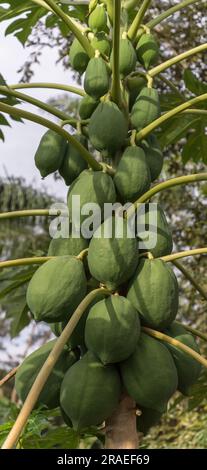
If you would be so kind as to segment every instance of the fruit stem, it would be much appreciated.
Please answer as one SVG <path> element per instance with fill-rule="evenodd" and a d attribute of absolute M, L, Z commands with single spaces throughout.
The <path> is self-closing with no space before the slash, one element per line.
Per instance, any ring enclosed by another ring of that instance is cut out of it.
<path fill-rule="evenodd" d="M 45 257 L 37 257 L 21 258 L 13 260 L 1 261 L 0 262 L 0 269 L 10 267 L 22 266 L 36 264 L 42 264 L 51 259 L 55 257 L 47 256 L 43 256 Z"/>
<path fill-rule="evenodd" d="M 188 331 L 192 333 L 193 335 L 198 337 L 204 340 L 205 341 L 207 341 L 207 335 L 203 333 L 198 330 L 191 327 L 176 320 L 176 324 L 177 323 L 183 327 Z"/>
<path fill-rule="evenodd" d="M 134 212 L 137 208 L 138 209 L 141 204 L 144 203 L 150 199 L 156 194 L 166 189 L 168 189 L 174 187 L 178 185 L 192 183 L 200 181 L 204 181 L 207 180 L 207 173 L 197 173 L 199 174 L 186 175 L 174 178 L 169 179 L 163 182 L 156 185 L 150 189 L 145 193 L 136 201 L 133 204 L 125 213 L 125 217 L 129 218 Z"/>
<path fill-rule="evenodd" d="M 93 57 L 95 52 L 89 41 L 86 36 L 82 34 L 81 30 L 77 26 L 70 18 L 67 14 L 63 12 L 63 11 L 57 4 L 54 0 L 44 0 L 45 4 L 50 6 L 51 10 L 67 25 L 69 29 L 74 35 L 80 43 L 90 58 L 92 58 Z"/>
<path fill-rule="evenodd" d="M 0 102 L 0 111 L 13 116 L 21 117 L 30 121 L 35 122 L 48 128 L 56 132 L 61 135 L 73 146 L 77 149 L 80 154 L 88 164 L 94 171 L 102 171 L 102 166 L 94 158 L 84 146 L 69 133 L 64 129 L 60 126 L 49 120 L 39 116 L 33 113 L 23 110 L 17 108 Z"/>
<path fill-rule="evenodd" d="M 128 31 L 128 38 L 133 41 L 135 38 L 138 30 L 142 22 L 144 16 L 151 3 L 151 0 L 144 0 L 137 13 Z"/>
<path fill-rule="evenodd" d="M 83 250 L 77 255 L 76 259 L 77 257 L 77 259 L 82 261 L 87 255 L 88 253 L 88 248 L 87 248 Z"/>
<path fill-rule="evenodd" d="M 134 400 L 130 397 L 128 395 L 124 394 L 121 399 L 118 406 L 114 412 L 111 417 L 106 420 L 106 434 L 105 449 L 138 449 L 138 437 L 136 425 L 136 404 Z"/>
<path fill-rule="evenodd" d="M 72 316 L 63 331 L 59 337 L 56 341 L 54 346 L 47 358 L 36 378 L 25 401 L 21 410 L 8 436 L 3 444 L 2 449 L 9 449 L 14 447 L 21 434 L 23 429 L 27 422 L 28 418 L 34 407 L 38 398 L 62 351 L 67 342 L 79 321 L 86 309 L 98 294 L 102 292 L 106 295 L 112 294 L 107 289 L 99 288 L 90 292 L 82 301 L 74 312 Z"/>
<path fill-rule="evenodd" d="M 207 49 L 207 43 L 204 43 L 204 44 L 197 46 L 191 49 L 169 59 L 166 61 L 151 69 L 148 73 L 151 77 L 154 77 L 168 68 L 175 64 L 184 60 L 193 55 L 203 51 Z"/>
<path fill-rule="evenodd" d="M 73 93 L 84 97 L 86 93 L 83 89 L 64 84 L 45 82 L 35 82 L 33 83 L 21 83 L 9 85 L 9 89 L 14 89 L 39 88 L 56 89 Z"/>
<path fill-rule="evenodd" d="M 200 102 L 207 100 L 207 93 L 205 93 L 189 100 L 189 101 L 185 102 L 171 110 L 163 114 L 162 116 L 155 120 L 151 123 L 138 132 L 137 131 L 136 140 L 139 141 L 143 139 L 150 133 L 155 129 L 160 126 L 165 122 L 176 115 L 186 110 L 192 106 Z"/>
<path fill-rule="evenodd" d="M 176 339 L 169 336 L 156 330 L 146 327 L 142 327 L 142 331 L 150 336 L 151 336 L 155 338 L 168 343 L 180 349 L 192 357 L 198 362 L 202 364 L 206 369 L 207 367 L 207 360 L 202 356 L 198 353 L 186 345 Z"/>
<path fill-rule="evenodd" d="M 117 0 L 114 4 L 113 13 L 113 35 L 112 58 L 112 78 L 111 95 L 112 101 L 114 101 L 120 108 L 121 106 L 121 99 L 120 76 L 119 72 L 120 52 L 120 28 L 121 20 L 120 22 L 121 16 L 121 0 Z"/>
<path fill-rule="evenodd" d="M 30 209 L 28 210 L 23 210 L 7 212 L 0 213 L 0 220 L 3 219 L 8 219 L 21 217 L 46 216 L 53 215 L 51 214 L 49 209 L 34 209 L 30 210 Z M 60 214 L 57 210 L 57 214 L 55 215 L 60 215 Z"/>
<path fill-rule="evenodd" d="M 195 279 L 189 272 L 179 261 L 175 260 L 172 261 L 172 262 L 178 270 L 180 270 L 189 281 L 201 295 L 206 301 L 207 299 L 207 292 L 199 285 Z"/>
<path fill-rule="evenodd" d="M 155 18 L 148 22 L 146 25 L 147 26 L 151 29 L 153 28 L 167 18 L 172 15 L 176 12 L 182 9 L 195 3 L 198 3 L 199 0 L 185 0 L 183 1 L 178 3 L 174 6 L 166 10 Z"/>
<path fill-rule="evenodd" d="M 165 262 L 170 262 L 181 258 L 203 254 L 207 254 L 207 247 L 203 247 L 205 248 L 200 248 L 189 250 L 183 251 L 169 255 L 164 256 L 159 258 Z"/>

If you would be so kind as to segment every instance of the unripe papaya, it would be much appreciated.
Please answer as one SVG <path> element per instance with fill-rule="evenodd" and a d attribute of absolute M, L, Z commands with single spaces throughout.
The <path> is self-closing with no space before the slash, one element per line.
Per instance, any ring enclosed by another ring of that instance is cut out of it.
<path fill-rule="evenodd" d="M 99 33 L 91 39 L 91 44 L 94 49 L 99 51 L 100 53 L 105 55 L 108 57 L 109 57 L 111 50 L 111 44 L 107 36 L 103 33 Z"/>
<path fill-rule="evenodd" d="M 136 61 L 136 53 L 134 48 L 131 42 L 127 37 L 126 33 L 124 33 L 120 41 L 119 68 L 119 70 L 121 78 L 123 78 L 130 74 L 135 69 Z M 112 66 L 113 56 L 113 49 L 112 52 L 110 59 L 111 64 Z"/>
<path fill-rule="evenodd" d="M 59 169 L 62 163 L 66 149 L 67 145 L 66 139 L 52 130 L 49 130 L 45 133 L 44 133 L 41 139 L 37 150 L 35 154 L 35 165 L 39 170 L 43 178 L 56 171 Z"/>
<path fill-rule="evenodd" d="M 69 237 L 70 238 L 53 238 L 50 243 L 49 246 L 47 256 L 65 256 L 70 255 L 77 256 L 80 252 L 88 247 L 88 240 L 84 239 L 81 235 L 77 238 L 74 238 L 71 233 Z"/>
<path fill-rule="evenodd" d="M 33 276 L 28 286 L 27 293 L 27 303 L 36 321 L 44 321 L 51 323 L 68 319 L 72 314 L 84 297 L 86 293 L 87 283 L 82 261 L 72 256 L 59 256 L 49 260 L 39 267 Z"/>
<path fill-rule="evenodd" d="M 178 309 L 178 285 L 176 277 L 172 269 L 163 261 L 159 259 L 141 259 L 133 278 L 131 281 L 127 295 L 127 297 L 139 312 L 141 320 L 146 326 L 157 329 L 163 329 L 169 326 L 175 319 Z"/>
<path fill-rule="evenodd" d="M 65 376 L 61 387 L 60 400 L 61 406 L 66 414 L 71 420 L 75 429 L 82 429 L 91 426 L 100 424 L 107 419 L 111 415 L 118 404 L 121 392 L 121 385 L 118 371 L 114 365 L 104 366 L 91 352 L 87 352 L 80 361 L 78 361 L 75 367 L 71 367 Z"/>
<path fill-rule="evenodd" d="M 194 358 L 177 347 L 168 343 L 165 344 L 171 353 L 174 360 L 178 375 L 178 390 L 184 395 L 190 395 L 190 388 L 198 379 L 200 375 L 201 371 L 201 364 L 197 362 Z M 189 347 L 198 353 L 200 353 L 199 348 L 192 334 L 188 333 L 186 329 L 181 325 L 179 325 L 176 321 L 165 330 L 165 332 L 167 335 L 172 337 Z"/>
<path fill-rule="evenodd" d="M 166 410 L 166 406 L 168 401 L 175 392 L 177 388 L 178 379 L 175 365 L 171 355 L 165 345 L 153 338 L 143 333 L 141 333 L 135 352 L 127 359 L 120 364 L 120 368 L 123 384 L 130 396 L 141 406 L 156 410 L 161 413 Z"/>
<path fill-rule="evenodd" d="M 144 407 L 138 407 L 141 412 L 141 415 L 137 417 L 137 430 L 145 435 L 146 435 L 151 428 L 152 427 L 158 424 L 160 420 L 163 413 L 159 412 L 159 411 Z"/>
<path fill-rule="evenodd" d="M 101 361 L 104 364 L 116 363 L 124 360 L 134 352 L 140 335 L 140 325 L 138 313 L 129 301 L 125 297 L 113 295 L 95 304 L 90 310 L 86 321 L 85 334 L 85 341 L 87 348 L 93 352 Z"/>
<path fill-rule="evenodd" d="M 123 146 L 126 138 L 128 130 L 127 126 L 127 122 L 123 114 L 115 103 L 111 102 L 106 102 L 104 103 L 100 103 L 91 117 L 89 125 L 89 138 L 91 143 L 97 150 L 102 151 L 106 150 L 113 156 L 114 153 Z"/>
<path fill-rule="evenodd" d="M 162 208 L 159 204 L 151 206 L 145 204 L 145 213 L 143 214 L 137 213 L 137 220 L 138 240 L 142 242 L 144 245 L 141 249 L 145 252 L 150 251 L 152 255 L 156 258 L 170 254 L 172 252 L 173 244 L 172 233 L 164 212 Z M 148 249 L 147 243 L 153 235 L 154 233 L 155 240 L 154 247 Z M 152 217 L 156 215 L 157 221 L 153 223 Z"/>
<path fill-rule="evenodd" d="M 15 378 L 15 387 L 18 397 L 24 402 L 39 372 L 55 344 L 56 340 L 52 340 L 42 346 L 25 358 L 23 362 L 18 369 Z M 41 406 L 45 406 L 50 409 L 59 406 L 59 399 L 61 383 L 67 370 L 76 362 L 77 358 L 74 352 L 64 348 L 47 381 L 43 388 L 37 401 L 35 407 Z"/>
<path fill-rule="evenodd" d="M 137 56 L 140 63 L 147 69 L 152 65 L 156 63 L 158 59 L 159 55 L 159 47 L 157 42 L 152 34 L 148 33 L 142 35 L 138 42 L 137 47 Z"/>
<path fill-rule="evenodd" d="M 144 151 L 141 147 L 133 146 L 128 146 L 125 150 L 118 164 L 114 179 L 114 183 L 117 189 L 119 194 L 124 202 L 134 201 L 150 188 L 151 181 L 150 172 L 149 168 Z"/>
<path fill-rule="evenodd" d="M 85 170 L 79 176 L 71 185 L 68 194 L 69 219 L 72 220 L 72 206 L 74 206 L 73 201 L 73 196 L 80 196 L 80 208 L 83 208 L 84 204 L 93 203 L 98 204 L 102 212 L 102 217 L 104 212 L 104 203 L 111 203 L 113 204 L 116 200 L 116 193 L 114 185 L 112 178 L 108 174 L 101 171 L 97 171 Z M 73 222 L 75 226 L 78 223 L 74 218 L 74 213 L 78 221 L 78 212 L 76 215 L 76 207 L 73 207 Z M 87 215 L 81 214 L 80 217 L 80 221 L 82 222 L 86 219 Z"/>
<path fill-rule="evenodd" d="M 69 144 L 68 144 L 62 163 L 59 169 L 59 172 L 61 176 L 62 176 L 64 180 L 66 185 L 68 186 L 78 177 L 80 173 L 88 167 L 87 163 L 79 152 L 73 145 Z M 77 134 L 73 137 L 78 141 L 85 147 L 87 147 L 87 139 L 83 136 L 81 134 Z"/>
<path fill-rule="evenodd" d="M 109 75 L 107 67 L 105 61 L 100 57 L 93 57 L 89 62 L 85 73 L 84 84 L 84 88 L 87 94 L 96 100 L 97 100 L 107 93 L 109 89 Z"/>
<path fill-rule="evenodd" d="M 89 119 L 97 107 L 99 103 L 99 100 L 94 100 L 91 96 L 87 95 L 81 99 L 79 109 L 79 115 L 82 120 Z"/>
<path fill-rule="evenodd" d="M 104 221 L 102 225 L 96 230 L 89 244 L 88 257 L 88 263 L 90 272 L 93 277 L 113 290 L 128 280 L 134 273 L 138 263 L 138 255 L 137 240 L 134 238 L 126 219 L 117 216 L 115 217 L 110 217 Z"/>
<path fill-rule="evenodd" d="M 101 5 L 97 5 L 95 9 L 90 13 L 88 23 L 90 29 L 96 33 L 97 32 L 105 31 L 107 27 L 107 16 L 106 11 L 103 4 L 99 4 Z"/>
<path fill-rule="evenodd" d="M 160 116 L 160 109 L 159 96 L 157 90 L 153 88 L 144 87 L 139 94 L 133 107 L 132 106 L 131 120 L 133 127 L 137 129 L 137 130 L 141 129 L 145 127 Z"/>
<path fill-rule="evenodd" d="M 131 76 L 127 78 L 127 80 L 126 84 L 129 94 L 129 107 L 130 111 L 131 109 L 134 104 L 136 100 L 138 95 L 141 91 L 146 85 L 146 78 L 138 76 Z"/>
<path fill-rule="evenodd" d="M 157 179 L 161 172 L 162 171 L 164 156 L 158 141 L 155 135 L 151 135 L 145 140 L 141 141 L 140 145 L 143 149 L 145 153 L 148 165 L 149 165 L 151 177 L 151 181 L 153 181 Z"/>
<path fill-rule="evenodd" d="M 85 50 L 77 39 L 75 38 L 70 48 L 69 56 L 71 65 L 73 69 L 82 74 L 84 73 L 87 67 L 88 63 L 90 59 L 88 55 Z"/>

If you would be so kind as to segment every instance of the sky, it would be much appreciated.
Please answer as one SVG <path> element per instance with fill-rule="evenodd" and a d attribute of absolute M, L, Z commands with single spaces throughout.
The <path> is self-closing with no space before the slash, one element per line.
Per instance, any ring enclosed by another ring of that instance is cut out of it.
<path fill-rule="evenodd" d="M 34 156 L 41 137 L 45 133 L 45 128 L 37 124 L 26 121 L 21 125 L 12 120 L 12 127 L 4 127 L 5 140 L 4 144 L 0 139 L 0 176 L 4 176 L 7 174 L 19 177 L 24 177 L 28 184 L 32 183 L 37 188 L 47 189 L 50 194 L 56 194 L 60 197 L 66 197 L 67 189 L 62 181 L 56 183 L 51 175 L 43 181 L 34 163 Z M 0 24 L 0 72 L 8 84 L 13 84 L 19 82 L 20 76 L 17 71 L 29 55 L 30 50 L 23 47 L 17 39 L 13 36 L 4 37 L 4 32 L 6 28 L 6 23 Z M 74 84 L 71 75 L 68 71 L 64 71 L 61 65 L 55 63 L 57 59 L 57 52 L 55 49 L 45 48 L 44 52 L 41 58 L 41 65 L 37 65 L 32 69 L 36 72 L 31 81 L 36 82 L 42 81 L 45 82 L 49 81 L 67 84 Z M 42 100 L 47 101 L 51 97 L 62 95 L 63 91 L 53 90 L 26 89 L 28 90 L 19 90 Z M 41 114 L 43 113 L 33 106 L 24 104 L 23 108 L 36 113 L 37 111 Z"/>

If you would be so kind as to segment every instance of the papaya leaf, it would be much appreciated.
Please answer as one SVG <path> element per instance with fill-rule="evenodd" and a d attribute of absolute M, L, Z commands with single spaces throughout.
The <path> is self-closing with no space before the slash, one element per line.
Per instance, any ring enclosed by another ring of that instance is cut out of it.
<path fill-rule="evenodd" d="M 44 433 L 40 434 L 39 436 L 34 434 L 33 432 L 29 433 L 22 437 L 21 442 L 22 448 L 27 449 L 33 449 L 37 448 L 42 449 L 53 449 L 51 448 L 61 449 L 68 448 L 73 449 L 77 449 L 79 444 L 79 437 L 76 431 L 71 428 L 64 426 L 55 428 L 44 430 Z"/>
<path fill-rule="evenodd" d="M 20 332 L 23 329 L 30 323 L 30 318 L 28 313 L 28 309 L 27 305 L 24 300 L 23 308 L 21 307 L 18 312 L 14 317 L 10 327 L 10 331 L 11 337 L 12 338 L 16 337 Z"/>
<path fill-rule="evenodd" d="M 201 82 L 190 69 L 186 69 L 184 72 L 184 80 L 186 87 L 190 91 L 194 94 L 196 95 L 200 95 L 206 93 L 207 93 L 207 83 Z"/>
<path fill-rule="evenodd" d="M 7 28 L 5 34 L 13 34 L 18 38 L 20 42 L 24 45 L 30 34 L 32 29 L 36 24 L 39 20 L 39 19 L 47 14 L 47 10 L 37 5 L 30 1 L 23 0 L 19 1 L 15 0 L 8 0 L 5 2 L 4 0 L 0 0 L 0 4 L 7 4 L 10 6 L 7 8 L 1 8 L 0 13 L 0 22 L 14 18 L 18 18 L 21 14 L 26 14 L 26 17 L 20 18 L 13 21 Z"/>
<path fill-rule="evenodd" d="M 170 92 L 172 93 L 162 93 L 160 96 L 160 101 L 161 109 L 164 113 L 164 111 L 168 111 L 178 106 L 183 103 L 184 100 L 182 98 L 179 94 L 174 93 Z"/>
<path fill-rule="evenodd" d="M 192 160 L 197 163 L 201 160 L 202 161 L 206 164 L 207 164 L 207 135 L 205 135 L 205 131 L 202 125 L 201 125 L 190 135 L 186 143 L 183 148 L 182 153 L 182 159 L 184 163 L 186 163 L 190 160 Z"/>
<path fill-rule="evenodd" d="M 169 120 L 168 122 L 161 127 L 161 132 L 157 134 L 161 147 L 163 148 L 172 144 L 174 144 L 184 137 L 189 130 L 189 129 L 193 129 L 198 122 L 200 122 L 200 117 L 198 117 L 194 115 L 187 114 L 181 116 L 181 115 Z"/>

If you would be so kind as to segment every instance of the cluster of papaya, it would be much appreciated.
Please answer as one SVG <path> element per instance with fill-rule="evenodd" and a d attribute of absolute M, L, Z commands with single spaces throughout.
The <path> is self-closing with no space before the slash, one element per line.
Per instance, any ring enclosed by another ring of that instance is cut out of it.
<path fill-rule="evenodd" d="M 70 232 L 69 238 L 55 238 L 51 240 L 47 255 L 53 257 L 39 267 L 30 281 L 27 292 L 27 304 L 36 321 L 47 322 L 56 336 L 60 335 L 74 311 L 93 286 L 106 286 L 108 294 L 99 294 L 83 315 L 68 342 L 37 402 L 48 407 L 60 406 L 66 423 L 78 429 L 100 424 L 112 414 L 117 405 L 124 389 L 133 398 L 142 414 L 138 419 L 138 429 L 145 434 L 167 409 L 167 403 L 177 389 L 185 395 L 200 374 L 200 366 L 195 360 L 176 347 L 150 337 L 142 327 L 149 327 L 163 332 L 198 351 L 198 347 L 192 335 L 175 321 L 178 310 L 178 283 L 172 268 L 160 258 L 171 253 L 173 244 L 171 231 L 161 205 L 156 206 L 157 225 L 151 225 L 151 205 L 146 206 L 145 214 L 137 213 L 138 224 L 148 226 L 149 234 L 156 232 L 156 242 L 149 255 L 143 232 L 138 230 L 134 236 L 129 233 L 131 229 L 127 219 L 119 215 L 104 218 L 104 207 L 106 203 L 132 203 L 149 189 L 150 185 L 160 174 L 163 164 L 163 155 L 155 135 L 151 135 L 137 145 L 135 133 L 160 116 L 159 96 L 156 89 L 146 86 L 146 79 L 134 73 L 140 63 L 146 70 L 158 59 L 159 51 L 155 38 L 148 32 L 143 32 L 135 48 L 124 31 L 120 41 L 120 70 L 122 101 L 120 108 L 112 99 L 110 90 L 113 73 L 113 52 L 109 31 L 111 18 L 103 3 L 95 2 L 96 6 L 90 13 L 88 20 L 88 38 L 95 50 L 95 55 L 91 60 L 76 38 L 70 49 L 71 66 L 81 74 L 85 72 L 84 83 L 85 95 L 80 103 L 79 114 L 81 121 L 86 121 L 75 138 L 85 147 L 89 146 L 100 153 L 100 159 L 109 161 L 114 168 L 114 174 L 89 169 L 80 152 L 59 135 L 49 130 L 42 138 L 35 157 L 35 162 L 43 177 L 58 170 L 69 187 L 68 200 L 70 223 L 74 224 L 72 206 L 73 196 L 80 196 L 80 209 L 87 203 L 97 203 L 101 211 L 102 218 L 89 237 L 74 238 Z M 20 398 L 24 400 L 38 372 L 52 347 L 52 341 L 25 359 L 16 376 L 16 388 Z M 86 217 L 84 210 L 80 218 L 81 223 L 85 223 Z M 88 251 L 86 258 L 78 255 L 84 250 Z M 120 229 L 123 236 L 116 236 Z"/>

